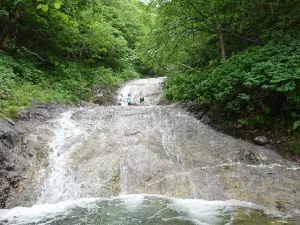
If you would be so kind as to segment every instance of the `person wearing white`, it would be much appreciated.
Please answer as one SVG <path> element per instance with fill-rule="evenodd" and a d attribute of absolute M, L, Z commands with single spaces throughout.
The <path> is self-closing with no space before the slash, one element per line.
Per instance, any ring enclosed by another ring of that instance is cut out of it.
<path fill-rule="evenodd" d="M 127 99 L 124 95 L 124 97 L 122 97 L 122 106 L 127 106 L 128 104 L 127 103 Z M 123 95 L 122 94 L 122 96 L 123 96 Z"/>
<path fill-rule="evenodd" d="M 117 101 L 119 107 L 120 106 L 122 105 L 123 98 L 123 94 L 121 94 L 118 98 L 118 103 Z"/>

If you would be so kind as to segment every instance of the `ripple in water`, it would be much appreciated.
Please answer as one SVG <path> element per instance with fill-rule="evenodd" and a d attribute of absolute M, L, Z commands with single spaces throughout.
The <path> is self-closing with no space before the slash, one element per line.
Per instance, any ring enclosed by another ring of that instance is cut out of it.
<path fill-rule="evenodd" d="M 0 223 L 5 225 L 42 224 L 71 225 L 75 224 L 128 225 L 140 225 L 144 224 L 153 225 L 218 225 L 257 224 L 261 225 L 270 224 L 296 224 L 287 221 L 277 215 L 267 214 L 263 209 L 254 204 L 235 200 L 229 201 L 208 201 L 192 199 L 182 199 L 172 198 L 156 195 L 125 195 L 113 198 L 96 198 L 82 199 L 74 201 L 67 201 L 54 204 L 35 205 L 30 208 L 19 207 L 7 210 L 0 210 Z"/>

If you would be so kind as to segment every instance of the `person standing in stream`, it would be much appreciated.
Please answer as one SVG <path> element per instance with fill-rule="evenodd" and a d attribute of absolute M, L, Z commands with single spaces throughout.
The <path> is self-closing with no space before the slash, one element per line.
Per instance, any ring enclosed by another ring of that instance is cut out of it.
<path fill-rule="evenodd" d="M 121 94 L 118 99 L 118 103 L 117 101 L 119 107 L 120 106 L 122 105 L 123 98 L 123 94 Z"/>
<path fill-rule="evenodd" d="M 140 93 L 140 105 L 143 101 L 144 103 L 144 95 L 143 97 L 142 93 Z"/>
<path fill-rule="evenodd" d="M 128 94 L 127 101 L 128 106 L 131 106 L 132 104 L 132 99 L 130 94 Z"/>

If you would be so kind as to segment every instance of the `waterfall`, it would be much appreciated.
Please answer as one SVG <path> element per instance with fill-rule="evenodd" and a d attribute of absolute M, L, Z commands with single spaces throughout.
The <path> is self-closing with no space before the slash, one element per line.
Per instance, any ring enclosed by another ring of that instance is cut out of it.
<path fill-rule="evenodd" d="M 32 201 L 32 207 L 18 207 L 11 209 L 0 210 L 0 224 L 120 224 L 177 225 L 208 224 L 216 225 L 227 224 L 274 224 L 293 223 L 300 213 L 297 207 L 300 201 L 298 194 L 300 185 L 300 169 L 298 165 L 284 159 L 275 152 L 220 133 L 205 125 L 175 105 L 161 106 L 157 105 L 162 95 L 163 78 L 132 80 L 117 92 L 125 96 L 132 94 L 134 106 L 116 106 L 105 107 L 93 105 L 88 107 L 72 108 L 50 121 L 40 122 L 39 126 L 49 132 L 32 132 L 32 142 L 37 142 L 41 139 L 50 140 L 45 147 L 48 152 L 48 165 L 39 174 L 45 171 L 44 176 L 39 177 L 38 197 Z M 254 163 L 245 156 L 248 151 L 256 159 Z M 19 193 L 30 199 L 30 189 Z M 146 100 L 140 104 L 138 97 L 141 92 Z M 278 204 L 285 209 L 287 213 L 278 212 Z"/>

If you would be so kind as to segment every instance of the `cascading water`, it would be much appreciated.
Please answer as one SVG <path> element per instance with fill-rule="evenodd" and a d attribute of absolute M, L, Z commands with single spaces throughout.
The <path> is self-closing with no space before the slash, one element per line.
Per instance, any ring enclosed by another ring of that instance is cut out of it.
<path fill-rule="evenodd" d="M 39 195 L 31 208 L 19 207 L 11 209 L 0 210 L 0 224 L 101 224 L 105 225 L 114 224 L 182 225 L 207 224 L 217 225 L 252 224 L 297 224 L 297 217 L 300 213 L 298 209 L 300 204 L 300 168 L 271 151 L 219 133 L 206 126 L 182 110 L 173 106 L 157 106 L 162 90 L 163 78 L 133 80 L 119 92 L 126 96 L 130 93 L 136 106 L 120 107 L 116 106 L 106 107 L 95 106 L 73 109 L 64 113 L 58 118 L 39 126 L 52 132 L 33 134 L 39 136 L 52 134 L 49 146 L 45 146 L 49 151 L 49 166 L 44 168 L 45 174 L 39 190 Z M 278 204 L 285 205 L 286 213 L 278 213 Z M 146 99 L 140 105 L 138 97 L 141 92 Z"/>
<path fill-rule="evenodd" d="M 75 185 L 69 185 L 73 182 L 72 172 L 67 164 L 70 152 L 79 145 L 82 144 L 77 140 L 82 136 L 87 135 L 86 130 L 78 125 L 77 125 L 75 121 L 71 119 L 73 112 L 69 111 L 62 114 L 61 118 L 53 121 L 54 127 L 53 131 L 54 135 L 53 140 L 49 145 L 50 149 L 52 149 L 52 153 L 50 153 L 49 162 L 50 164 L 48 173 L 49 174 L 42 187 L 41 195 L 36 203 L 54 203 L 71 198 L 76 198 L 77 189 Z"/>

